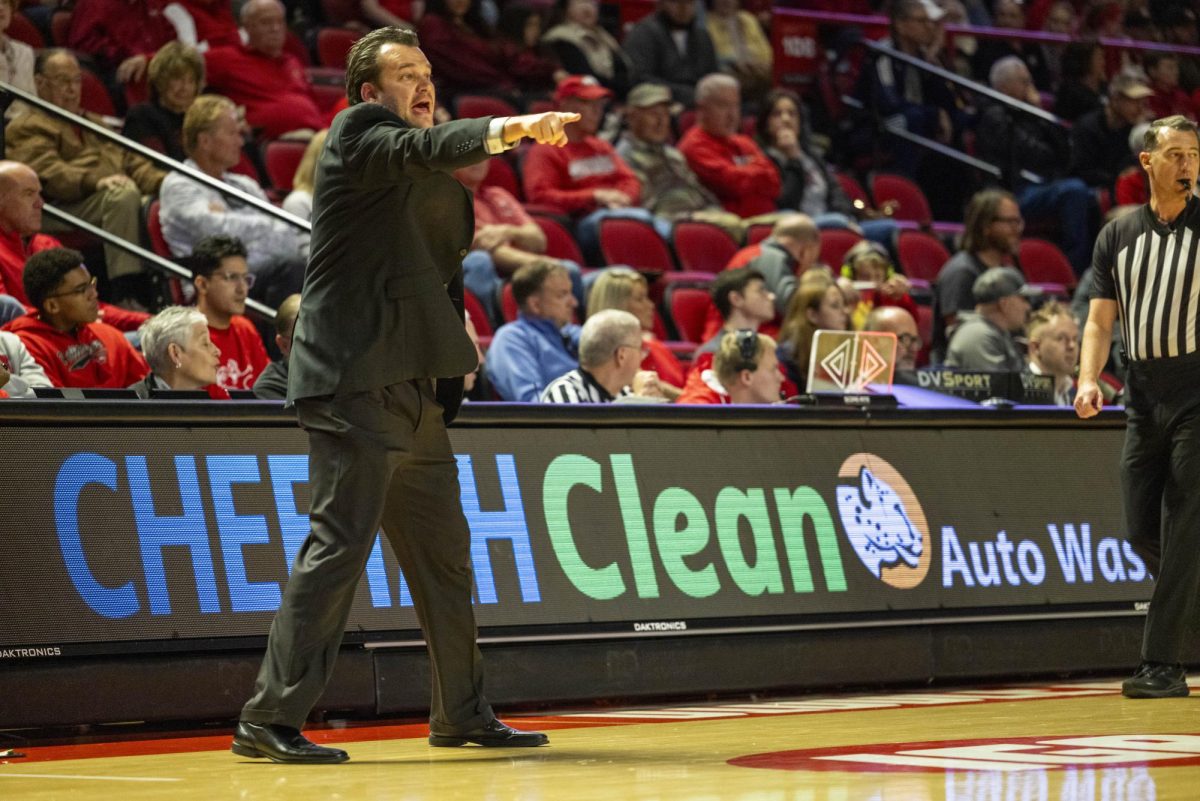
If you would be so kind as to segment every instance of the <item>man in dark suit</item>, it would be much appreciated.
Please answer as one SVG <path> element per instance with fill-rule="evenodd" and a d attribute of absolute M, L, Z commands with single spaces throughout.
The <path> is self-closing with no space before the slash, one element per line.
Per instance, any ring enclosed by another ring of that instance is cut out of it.
<path fill-rule="evenodd" d="M 430 745 L 536 746 L 548 742 L 544 733 L 515 731 L 497 720 L 482 693 L 483 674 L 471 602 L 470 533 L 461 508 L 456 466 L 445 427 L 461 403 L 462 376 L 477 367 L 476 350 L 464 329 L 461 261 L 473 241 L 472 197 L 450 172 L 512 147 L 527 136 L 541 143 L 565 144 L 564 126 L 579 116 L 559 113 L 456 121 L 434 127 L 435 94 L 429 65 L 412 31 L 382 27 L 359 40 L 348 55 L 347 88 L 350 107 L 334 120 L 316 170 L 312 245 L 289 362 L 289 398 L 310 438 L 311 532 L 298 554 L 274 623 L 253 696 L 242 711 L 231 749 L 239 755 L 281 762 L 334 763 L 347 760 L 345 751 L 313 745 L 299 730 L 331 674 L 355 591 L 380 523 L 407 578 L 429 650 L 434 678 Z"/>

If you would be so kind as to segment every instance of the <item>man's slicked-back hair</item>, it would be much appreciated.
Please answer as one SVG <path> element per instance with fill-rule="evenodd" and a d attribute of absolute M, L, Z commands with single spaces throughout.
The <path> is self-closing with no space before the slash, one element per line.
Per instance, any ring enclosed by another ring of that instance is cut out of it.
<path fill-rule="evenodd" d="M 1153 152 L 1160 145 L 1163 134 L 1168 130 L 1174 130 L 1193 134 L 1200 140 L 1200 131 L 1195 123 L 1183 115 L 1173 115 L 1152 121 L 1144 134 L 1143 149 L 1147 152 Z"/>
<path fill-rule="evenodd" d="M 247 257 L 247 250 L 243 243 L 237 238 L 225 235 L 215 235 L 201 239 L 194 248 L 191 255 L 186 260 L 195 277 L 203 276 L 207 277 L 217 270 L 225 259 L 233 257 Z"/>
<path fill-rule="evenodd" d="M 419 41 L 415 31 L 394 26 L 388 26 L 373 30 L 355 42 L 347 54 L 346 87 L 348 103 L 352 106 L 362 102 L 361 87 L 366 83 L 378 83 L 380 69 L 378 55 L 383 46 L 389 43 L 412 47 L 419 47 Z"/>
<path fill-rule="evenodd" d="M 711 294 L 714 302 L 723 320 L 727 319 L 732 311 L 732 303 L 729 296 L 735 292 L 744 295 L 747 286 L 753 279 L 765 280 L 763 274 L 758 270 L 748 267 L 742 267 L 733 269 L 725 270 L 718 274 L 711 287 Z"/>
<path fill-rule="evenodd" d="M 45 300 L 59 285 L 65 276 L 73 270 L 82 266 L 84 261 L 81 252 L 66 248 L 50 248 L 32 255 L 26 262 L 22 276 L 23 287 L 30 304 L 41 309 Z"/>

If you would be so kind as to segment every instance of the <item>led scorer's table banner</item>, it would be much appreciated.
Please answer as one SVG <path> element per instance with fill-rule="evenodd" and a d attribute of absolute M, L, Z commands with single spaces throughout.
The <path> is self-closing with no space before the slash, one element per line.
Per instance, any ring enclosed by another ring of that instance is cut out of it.
<path fill-rule="evenodd" d="M 1128 610 L 1150 596 L 1145 567 L 1122 540 L 1116 464 L 1123 432 L 1117 427 L 964 428 L 847 426 L 706 428 L 573 426 L 559 422 L 551 425 L 454 429 L 452 434 L 470 527 L 480 626 L 504 634 L 665 632 L 813 620 L 885 620 L 934 614 L 1045 613 L 1050 606 L 1100 604 Z M 6 458 L 0 464 L 0 515 L 6 530 L 0 579 L 0 660 L 91 653 L 114 647 L 215 646 L 204 638 L 261 637 L 266 633 L 294 556 L 307 532 L 307 439 L 295 427 L 6 427 Z M 408 591 L 388 546 L 375 545 L 348 627 L 352 637 L 413 640 L 417 626 Z"/>

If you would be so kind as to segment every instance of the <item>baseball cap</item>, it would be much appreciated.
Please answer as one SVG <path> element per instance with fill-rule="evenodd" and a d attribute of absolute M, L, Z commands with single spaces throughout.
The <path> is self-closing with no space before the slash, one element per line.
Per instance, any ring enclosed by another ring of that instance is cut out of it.
<path fill-rule="evenodd" d="M 1040 298 L 1042 294 L 1041 290 L 1027 284 L 1023 275 L 1013 267 L 993 267 L 984 271 L 973 284 L 972 291 L 976 303 L 994 303 L 1005 297 L 1016 295 L 1020 295 L 1031 300 Z"/>
<path fill-rule="evenodd" d="M 1115 94 L 1120 94 L 1131 99 L 1140 99 L 1152 96 L 1154 92 L 1143 80 L 1139 75 L 1127 73 L 1121 73 L 1112 79 L 1110 86 L 1110 91 Z"/>
<path fill-rule="evenodd" d="M 612 96 L 612 92 L 598 83 L 596 78 L 590 75 L 569 75 L 561 80 L 557 85 L 554 95 L 554 101 L 559 102 L 568 98 L 576 98 L 586 100 L 598 99 Z"/>
<path fill-rule="evenodd" d="M 669 88 L 662 84 L 648 83 L 640 83 L 631 89 L 627 96 L 627 104 L 633 107 L 644 108 L 663 103 L 671 102 L 671 94 Z"/>
<path fill-rule="evenodd" d="M 936 22 L 942 19 L 946 13 L 943 8 L 932 0 L 920 0 L 921 5 L 932 22 Z"/>

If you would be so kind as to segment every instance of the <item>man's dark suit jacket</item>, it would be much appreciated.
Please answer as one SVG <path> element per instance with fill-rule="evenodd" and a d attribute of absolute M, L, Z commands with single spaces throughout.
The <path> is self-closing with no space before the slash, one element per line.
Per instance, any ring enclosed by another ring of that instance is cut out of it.
<path fill-rule="evenodd" d="M 464 330 L 461 263 L 473 240 L 474 224 L 471 194 L 449 172 L 486 158 L 485 138 L 490 118 L 457 121 L 426 129 L 412 127 L 379 104 L 361 102 L 336 116 L 316 169 L 311 250 L 289 364 L 288 402 L 307 397 L 346 395 L 420 378 L 460 379 L 438 382 L 438 395 L 451 418 L 461 399 L 461 377 L 478 366 L 475 348 Z"/>

